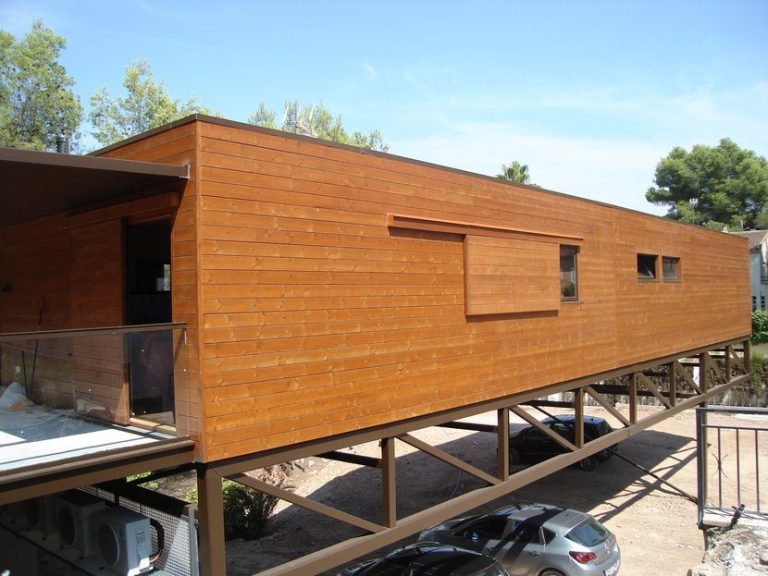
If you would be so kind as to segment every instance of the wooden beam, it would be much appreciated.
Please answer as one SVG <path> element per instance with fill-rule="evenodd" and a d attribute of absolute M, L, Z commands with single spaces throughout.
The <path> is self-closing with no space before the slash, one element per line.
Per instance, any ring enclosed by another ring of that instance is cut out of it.
<path fill-rule="evenodd" d="M 469 422 L 452 421 L 437 425 L 440 427 L 480 432 L 497 433 L 496 425 Z"/>
<path fill-rule="evenodd" d="M 675 405 L 677 401 L 677 393 L 676 370 L 677 362 L 672 362 L 668 364 L 669 390 L 669 399 L 671 406 Z"/>
<path fill-rule="evenodd" d="M 551 439 L 570 451 L 574 451 L 578 449 L 576 446 L 558 434 L 547 427 L 542 425 L 540 421 L 530 415 L 525 411 L 516 406 L 511 406 L 509 409 L 515 414 L 536 428 Z"/>
<path fill-rule="evenodd" d="M 509 444 L 510 434 L 509 411 L 508 407 L 497 410 L 497 436 L 498 440 L 497 445 L 497 475 L 500 480 L 505 481 L 509 478 Z"/>
<path fill-rule="evenodd" d="M 670 403 L 659 391 L 658 387 L 649 379 L 645 377 L 642 373 L 638 373 L 638 377 L 653 394 L 667 409 L 672 407 Z"/>
<path fill-rule="evenodd" d="M 318 457 L 331 460 L 343 462 L 365 466 L 379 468 L 381 467 L 381 460 L 378 458 L 338 451 L 329 451 L 318 455 Z"/>
<path fill-rule="evenodd" d="M 684 366 L 678 362 L 680 369 L 676 371 L 677 374 L 682 376 L 688 385 L 698 394 L 702 394 L 702 390 L 700 387 L 688 373 Z"/>
<path fill-rule="evenodd" d="M 396 470 L 395 447 L 395 439 L 391 437 L 382 438 L 381 444 L 382 494 L 382 504 L 384 525 L 390 528 L 394 527 L 397 522 L 396 489 Z"/>
<path fill-rule="evenodd" d="M 350 525 L 357 527 L 372 533 L 385 531 L 385 527 L 339 510 L 273 485 L 263 482 L 245 474 L 239 473 L 228 477 L 232 480 L 259 491 L 289 502 L 296 505 Z M 225 574 L 226 570 L 214 574 Z M 222 538 L 223 536 L 223 523 L 222 525 Z"/>
<path fill-rule="evenodd" d="M 455 457 L 408 434 L 398 435 L 398 439 L 436 458 L 491 484 L 499 484 L 501 480 Z"/>
<path fill-rule="evenodd" d="M 592 386 L 586 386 L 583 390 L 587 393 L 605 409 L 625 426 L 629 426 L 630 422 L 627 418 L 605 399 L 603 395 L 596 392 Z"/>
<path fill-rule="evenodd" d="M 208 468 L 203 465 L 197 469 L 198 505 L 198 523 L 200 570 L 201 576 L 215 576 L 226 573 L 227 567 L 226 565 L 223 510 L 223 497 L 222 478 L 215 469 Z"/>
<path fill-rule="evenodd" d="M 676 414 L 697 405 L 711 395 L 720 394 L 748 377 L 740 376 L 726 384 L 715 386 L 705 398 L 698 397 L 685 400 L 670 410 L 655 412 L 638 422 L 630 428 L 622 428 L 588 443 L 582 450 L 559 455 L 515 473 L 506 481 L 495 485 L 477 489 L 399 520 L 397 526 L 382 533 L 367 535 L 345 541 L 322 550 L 259 573 L 259 576 L 308 576 L 332 569 L 361 556 L 397 542 L 446 519 L 464 514 L 477 507 L 509 494 L 551 473 L 576 463 L 588 456 L 609 448 L 615 444 Z"/>
<path fill-rule="evenodd" d="M 630 423 L 634 425 L 637 421 L 637 389 L 638 379 L 637 372 L 635 372 L 630 375 L 629 390 L 629 405 Z"/>
<path fill-rule="evenodd" d="M 573 390 L 574 396 L 574 443 L 577 448 L 582 448 L 584 445 L 584 403 L 583 388 L 577 388 Z"/>

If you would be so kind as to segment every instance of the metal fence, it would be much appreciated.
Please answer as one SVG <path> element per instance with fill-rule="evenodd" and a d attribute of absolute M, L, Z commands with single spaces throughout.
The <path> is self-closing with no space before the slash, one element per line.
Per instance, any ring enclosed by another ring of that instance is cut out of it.
<path fill-rule="evenodd" d="M 697 408 L 698 492 L 698 522 L 701 527 L 730 525 L 736 522 L 768 524 L 768 408 L 755 408 L 710 406 Z"/>

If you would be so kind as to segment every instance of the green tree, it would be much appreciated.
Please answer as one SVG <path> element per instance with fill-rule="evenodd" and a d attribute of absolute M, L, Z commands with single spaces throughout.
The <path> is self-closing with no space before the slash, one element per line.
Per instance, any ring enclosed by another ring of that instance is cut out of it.
<path fill-rule="evenodd" d="M 498 174 L 497 178 L 502 180 L 520 184 L 530 184 L 530 177 L 528 165 L 521 165 L 518 161 L 514 161 L 508 165 L 502 165 L 502 173 Z"/>
<path fill-rule="evenodd" d="M 297 101 L 289 101 L 285 103 L 281 122 L 278 125 L 276 114 L 268 109 L 264 103 L 260 101 L 258 110 L 248 118 L 248 122 L 255 125 L 303 135 L 368 149 L 386 152 L 390 148 L 383 140 L 379 131 L 375 130 L 366 134 L 356 131 L 350 134 L 345 130 L 341 120 L 341 116 L 333 116 L 329 110 L 322 104 L 313 104 L 301 107 Z"/>
<path fill-rule="evenodd" d="M 55 34 L 40 21 L 36 21 L 27 35 L 19 42 L 8 32 L 0 31 L 0 146 L 40 150 L 54 150 L 58 134 L 74 138 L 82 117 L 82 106 L 72 90 L 75 81 L 66 74 L 66 70 L 58 61 L 60 53 L 66 46 L 65 38 Z"/>
<path fill-rule="evenodd" d="M 210 113 L 200 105 L 194 95 L 183 102 L 172 98 L 166 91 L 164 83 L 155 81 L 149 65 L 146 61 L 140 60 L 130 65 L 126 70 L 123 82 L 126 94 L 124 97 L 111 97 L 106 87 L 101 87 L 90 99 L 91 108 L 89 119 L 94 129 L 93 135 L 100 144 L 107 145 L 127 138 L 194 113 Z"/>
<path fill-rule="evenodd" d="M 678 146 L 657 164 L 655 174 L 655 186 L 648 188 L 645 199 L 654 204 L 668 207 L 667 217 L 689 223 L 693 223 L 716 229 L 722 229 L 727 226 L 733 229 L 745 229 L 768 225 L 768 163 L 764 157 L 757 156 L 753 151 L 742 149 L 729 139 L 722 139 L 715 148 L 696 144 L 690 152 Z"/>

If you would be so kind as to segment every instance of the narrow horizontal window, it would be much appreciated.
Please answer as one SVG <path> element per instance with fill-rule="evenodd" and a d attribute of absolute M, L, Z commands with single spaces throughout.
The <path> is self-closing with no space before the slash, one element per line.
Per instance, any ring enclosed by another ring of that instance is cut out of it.
<path fill-rule="evenodd" d="M 680 281 L 680 258 L 665 256 L 662 258 L 663 278 L 664 281 Z"/>
<path fill-rule="evenodd" d="M 657 279 L 657 264 L 658 256 L 656 255 L 642 254 L 637 254 L 637 272 L 638 280 L 648 281 Z"/>
<path fill-rule="evenodd" d="M 578 251 L 577 247 L 562 245 L 560 248 L 560 278 L 561 300 L 566 301 L 578 300 L 577 255 Z"/>

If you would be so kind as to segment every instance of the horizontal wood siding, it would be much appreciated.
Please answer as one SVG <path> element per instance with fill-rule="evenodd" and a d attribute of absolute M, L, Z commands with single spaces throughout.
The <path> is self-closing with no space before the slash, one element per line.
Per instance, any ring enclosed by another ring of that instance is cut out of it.
<path fill-rule="evenodd" d="M 390 157 L 334 147 L 321 142 L 202 121 L 200 167 L 200 298 L 205 457 L 215 460 L 371 426 L 481 401 L 749 334 L 746 244 L 742 240 L 576 199 Z M 464 234 L 389 227 L 390 214 L 513 229 L 532 229 L 556 236 L 579 238 L 579 302 L 558 302 L 547 292 L 547 307 L 560 307 L 549 314 L 521 312 L 471 317 L 465 311 Z M 635 276 L 636 251 L 642 247 L 680 256 L 683 280 L 677 284 L 640 285 Z"/>
<path fill-rule="evenodd" d="M 174 382 L 175 390 L 176 426 L 179 433 L 200 441 L 200 421 L 205 409 L 200 402 L 200 359 L 198 349 L 198 226 L 197 191 L 198 171 L 196 159 L 198 140 L 196 123 L 189 123 L 110 149 L 104 156 L 134 160 L 159 162 L 190 166 L 190 179 L 172 212 L 166 207 L 165 214 L 172 213 L 171 251 L 172 313 L 174 322 L 183 322 L 187 324 L 186 357 L 183 362 L 177 360 Z M 197 442 L 198 457 L 204 458 L 203 443 Z"/>
<path fill-rule="evenodd" d="M 0 293 L 0 332 L 15 332 L 69 328 L 70 317 L 69 286 L 69 243 L 61 234 L 62 217 L 53 217 L 38 221 L 35 226 L 21 225 L 0 229 L 0 285 L 5 287 Z M 0 345 L 0 382 L 6 384 L 15 378 L 23 383 L 23 366 L 26 361 L 27 379 L 31 379 L 34 353 L 37 346 L 37 360 L 35 364 L 35 382 L 30 382 L 27 388 L 28 395 L 36 402 L 46 401 L 50 406 L 67 407 L 72 405 L 73 387 L 69 359 L 71 352 L 71 342 L 66 340 L 37 342 L 31 340 L 23 343 Z M 20 376 L 14 374 L 17 366 Z"/>
<path fill-rule="evenodd" d="M 560 308 L 559 245 L 554 243 L 536 242 L 528 240 L 491 238 L 466 235 L 465 243 L 466 314 L 471 315 L 506 314 L 513 313 L 555 311 Z"/>

